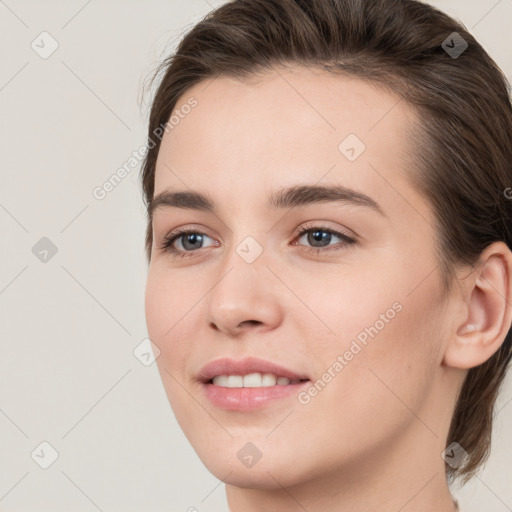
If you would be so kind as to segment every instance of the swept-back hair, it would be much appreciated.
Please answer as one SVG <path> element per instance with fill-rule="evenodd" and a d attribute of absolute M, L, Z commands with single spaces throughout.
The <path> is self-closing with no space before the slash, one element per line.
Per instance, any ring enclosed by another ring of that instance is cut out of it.
<path fill-rule="evenodd" d="M 377 83 L 416 107 L 420 120 L 411 136 L 414 143 L 414 161 L 407 177 L 429 201 L 435 214 L 436 234 L 435 247 L 445 291 L 451 288 L 458 265 L 477 264 L 481 253 L 491 242 L 504 241 L 511 248 L 512 186 L 512 111 L 509 83 L 501 70 L 463 25 L 430 5 L 414 0 L 234 0 L 209 13 L 184 36 L 174 53 L 163 61 L 154 74 L 160 81 L 151 105 L 148 134 L 148 151 L 144 160 L 141 179 L 148 216 L 146 239 L 146 257 L 150 261 L 152 246 L 152 220 L 149 207 L 154 193 L 155 166 L 161 141 L 154 136 L 155 130 L 167 123 L 180 97 L 194 85 L 208 78 L 226 76 L 243 79 L 279 64 L 298 64 L 349 75 Z M 495 401 L 512 355 L 511 330 L 500 348 L 487 362 L 469 370 L 456 402 L 446 445 L 456 441 L 470 454 L 462 466 L 454 468 L 446 464 L 447 477 L 468 481 L 489 457 Z"/>

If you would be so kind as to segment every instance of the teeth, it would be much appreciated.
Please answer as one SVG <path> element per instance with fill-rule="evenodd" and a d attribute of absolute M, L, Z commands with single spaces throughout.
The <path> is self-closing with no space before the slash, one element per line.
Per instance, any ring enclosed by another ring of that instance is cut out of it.
<path fill-rule="evenodd" d="M 228 387 L 228 376 L 222 375 L 223 376 L 218 376 L 214 377 L 213 381 L 213 385 L 214 384 L 219 386 Z"/>
<path fill-rule="evenodd" d="M 243 387 L 253 387 L 272 386 L 276 384 L 276 378 L 271 374 L 251 373 L 243 376 Z"/>
<path fill-rule="evenodd" d="M 231 376 L 227 376 L 227 387 L 232 387 L 230 388 L 239 387 L 243 387 L 243 377 L 238 375 L 229 375 Z"/>
<path fill-rule="evenodd" d="M 213 378 L 213 384 L 219 386 L 232 388 L 247 387 L 268 387 L 276 385 L 287 385 L 291 383 L 294 384 L 300 382 L 300 380 L 291 381 L 285 377 L 277 377 L 273 374 L 269 373 L 251 373 L 244 376 L 238 375 L 221 375 Z"/>
<path fill-rule="evenodd" d="M 255 386 L 260 386 L 265 387 L 270 386 L 274 386 L 279 379 L 274 375 L 269 373 L 263 374 L 253 373 L 244 377 L 244 387 L 250 387 L 250 379 L 246 378 L 251 376 L 250 375 L 255 376 L 251 379 L 256 383 Z M 289 383 L 289 379 L 284 379 L 287 381 L 286 384 Z M 261 384 L 260 381 L 260 374 L 261 376 Z"/>

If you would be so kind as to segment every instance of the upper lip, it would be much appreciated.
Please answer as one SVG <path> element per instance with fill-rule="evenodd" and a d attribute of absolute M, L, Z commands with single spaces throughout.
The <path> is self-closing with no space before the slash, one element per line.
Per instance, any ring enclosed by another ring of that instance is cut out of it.
<path fill-rule="evenodd" d="M 306 375 L 299 373 L 293 371 L 275 363 L 254 357 L 249 357 L 238 361 L 228 358 L 222 358 L 214 360 L 205 365 L 199 372 L 198 379 L 204 382 L 208 382 L 215 377 L 221 375 L 246 375 L 250 373 L 271 373 L 278 377 L 285 377 L 291 380 L 309 379 Z"/>

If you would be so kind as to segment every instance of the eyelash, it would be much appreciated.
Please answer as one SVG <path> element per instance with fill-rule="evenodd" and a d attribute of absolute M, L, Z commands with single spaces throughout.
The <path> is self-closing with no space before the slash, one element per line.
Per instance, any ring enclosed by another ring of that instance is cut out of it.
<path fill-rule="evenodd" d="M 169 253 L 174 257 L 181 258 L 194 257 L 198 250 L 186 251 L 177 250 L 173 245 L 176 240 L 186 235 L 193 234 L 210 237 L 204 233 L 200 231 L 187 228 L 178 228 L 178 229 L 166 235 L 159 247 L 163 251 Z M 301 238 L 303 234 L 310 232 L 318 231 L 328 233 L 336 236 L 342 239 L 344 241 L 338 243 L 346 246 L 350 246 L 356 243 L 355 239 L 333 229 L 315 225 L 311 226 L 305 225 L 301 229 L 297 234 L 295 238 Z M 339 250 L 339 248 L 322 248 L 302 246 L 301 251 L 311 254 L 318 255 L 318 254 L 334 250 Z"/>

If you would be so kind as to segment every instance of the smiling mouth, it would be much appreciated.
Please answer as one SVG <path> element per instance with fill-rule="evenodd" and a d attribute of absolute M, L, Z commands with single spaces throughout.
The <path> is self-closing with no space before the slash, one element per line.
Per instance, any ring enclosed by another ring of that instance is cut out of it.
<path fill-rule="evenodd" d="M 237 360 L 227 357 L 220 358 L 210 361 L 197 373 L 196 380 L 202 383 L 202 388 L 208 399 L 216 406 L 229 410 L 248 411 L 252 409 L 261 408 L 277 399 L 283 399 L 291 396 L 304 387 L 311 384 L 311 377 L 303 371 L 291 369 L 272 361 L 252 356 Z"/>
<path fill-rule="evenodd" d="M 310 380 L 308 379 L 295 379 L 293 380 L 286 377 L 270 373 L 265 373 L 256 372 L 243 375 L 219 375 L 212 378 L 205 383 L 221 387 L 232 388 L 261 388 L 279 386 L 287 386 L 301 384 Z"/>

